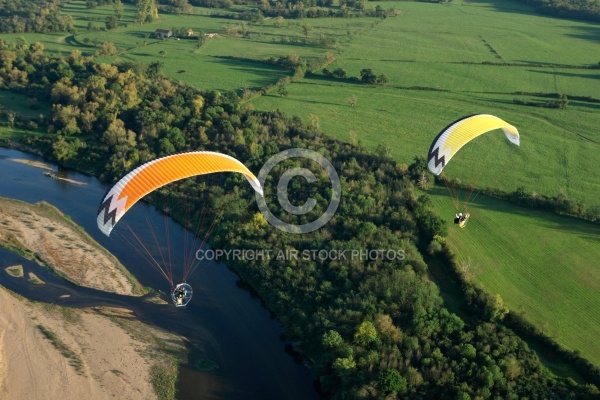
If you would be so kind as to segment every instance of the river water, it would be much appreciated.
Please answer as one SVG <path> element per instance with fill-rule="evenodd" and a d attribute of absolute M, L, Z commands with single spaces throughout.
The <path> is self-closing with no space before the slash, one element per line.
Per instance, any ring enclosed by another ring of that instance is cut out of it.
<path fill-rule="evenodd" d="M 206 373 L 183 365 L 180 369 L 177 398 L 181 400 L 236 399 L 310 400 L 319 398 L 313 384 L 310 370 L 288 352 L 290 345 L 282 339 L 282 328 L 250 293 L 238 286 L 238 277 L 220 263 L 204 263 L 188 280 L 194 290 L 193 298 L 186 308 L 176 308 L 172 304 L 158 305 L 149 303 L 140 298 L 118 295 L 102 291 L 74 286 L 37 264 L 0 247 L 0 268 L 16 264 L 23 264 L 26 275 L 30 270 L 45 281 L 46 285 L 32 285 L 22 278 L 14 278 L 0 270 L 0 284 L 32 300 L 53 303 L 71 307 L 88 307 L 102 305 L 122 306 L 132 309 L 140 320 L 184 336 L 189 343 L 193 358 L 205 358 L 216 362 L 218 369 Z M 58 167 L 48 163 L 62 176 L 84 184 L 80 185 L 43 176 L 43 169 L 14 161 L 18 159 L 46 162 L 37 156 L 14 150 L 0 148 L 0 196 L 33 203 L 45 200 L 69 216 L 97 241 L 115 255 L 142 284 L 164 292 L 169 292 L 169 285 L 160 274 L 139 259 L 139 255 L 115 235 L 107 237 L 100 232 L 96 225 L 97 206 L 108 187 L 94 178 L 70 171 L 58 171 Z M 137 233 L 144 232 L 144 226 L 135 227 L 135 223 L 150 218 L 164 225 L 163 214 L 142 203 L 137 203 L 128 213 L 129 222 Z M 169 221 L 170 238 L 181 241 L 185 233 L 180 225 Z"/>

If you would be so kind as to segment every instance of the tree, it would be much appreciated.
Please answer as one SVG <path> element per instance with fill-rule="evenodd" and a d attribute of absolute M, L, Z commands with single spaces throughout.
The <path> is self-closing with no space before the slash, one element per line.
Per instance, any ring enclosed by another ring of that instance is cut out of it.
<path fill-rule="evenodd" d="M 476 356 L 477 352 L 474 346 L 469 343 L 466 343 L 462 345 L 460 355 L 461 353 L 461 356 L 467 359 L 474 359 Z"/>
<path fill-rule="evenodd" d="M 140 25 L 145 23 L 147 18 L 147 16 L 146 12 L 142 9 L 139 9 L 139 7 L 136 16 L 136 22 L 140 24 Z"/>
<path fill-rule="evenodd" d="M 390 159 L 392 155 L 392 151 L 391 147 L 383 143 L 379 143 L 374 151 L 381 157 L 386 159 Z"/>
<path fill-rule="evenodd" d="M 104 42 L 101 47 L 101 52 L 103 55 L 107 55 L 110 56 L 116 54 L 118 50 L 117 49 L 117 48 L 113 43 L 109 42 Z"/>
<path fill-rule="evenodd" d="M 278 90 L 278 95 L 282 97 L 287 97 L 289 94 L 289 92 L 286 86 L 284 85 L 279 85 Z"/>
<path fill-rule="evenodd" d="M 116 28 L 118 24 L 118 20 L 116 16 L 107 16 L 106 18 L 105 25 L 107 30 L 115 29 Z"/>
<path fill-rule="evenodd" d="M 333 364 L 333 368 L 338 371 L 342 373 L 347 372 L 352 369 L 356 368 L 356 363 L 352 354 L 351 354 L 347 357 L 341 357 L 336 359 Z"/>
<path fill-rule="evenodd" d="M 419 176 L 417 183 L 418 187 L 424 190 L 429 189 L 431 185 L 427 174 L 423 173 Z"/>
<path fill-rule="evenodd" d="M 407 370 L 405 375 L 408 383 L 411 387 L 415 387 L 421 385 L 424 379 L 421 373 L 415 368 L 411 366 Z"/>
<path fill-rule="evenodd" d="M 565 94 L 560 94 L 559 96 L 560 100 L 559 104 L 559 108 L 563 109 L 567 107 L 568 103 L 568 96 Z"/>
<path fill-rule="evenodd" d="M 66 161 L 76 156 L 78 149 L 83 145 L 77 138 L 71 143 L 67 142 L 63 136 L 59 136 L 57 140 L 52 144 L 53 155 L 60 161 Z"/>
<path fill-rule="evenodd" d="M 199 48 L 204 44 L 206 43 L 207 39 L 207 38 L 203 32 L 199 32 L 197 42 L 197 48 Z"/>
<path fill-rule="evenodd" d="M 413 160 L 415 160 L 410 165 L 408 171 L 410 177 L 413 182 L 417 182 L 422 176 L 428 174 L 428 161 L 424 157 L 420 156 L 415 156 Z"/>
<path fill-rule="evenodd" d="M 307 22 L 303 24 L 302 28 L 303 34 L 304 34 L 307 39 L 309 34 L 313 29 L 312 26 L 308 23 Z"/>
<path fill-rule="evenodd" d="M 82 52 L 79 50 L 74 50 L 72 51 L 71 52 L 69 58 L 72 63 L 79 63 L 81 60 L 82 56 Z"/>
<path fill-rule="evenodd" d="M 375 322 L 375 326 L 382 336 L 386 337 L 393 342 L 397 343 L 401 341 L 403 337 L 403 333 L 398 327 L 394 325 L 392 318 L 388 315 L 381 314 L 376 317 Z"/>
<path fill-rule="evenodd" d="M 427 248 L 427 252 L 431 255 L 434 255 L 442 250 L 442 245 L 435 239 L 431 241 Z"/>
<path fill-rule="evenodd" d="M 375 83 L 377 78 L 376 76 L 371 69 L 362 69 L 360 72 L 362 82 L 368 84 L 373 84 Z"/>
<path fill-rule="evenodd" d="M 167 137 L 170 143 L 172 143 L 176 150 L 181 151 L 185 146 L 185 138 L 183 134 L 180 129 L 176 127 L 171 127 L 173 128 L 170 128 L 168 133 L 166 137 Z"/>
<path fill-rule="evenodd" d="M 520 376 L 521 372 L 521 367 L 518 360 L 512 356 L 508 356 L 504 361 L 504 373 L 507 380 L 512 381 L 516 380 Z"/>
<path fill-rule="evenodd" d="M 284 26 L 285 24 L 285 22 L 284 17 L 280 16 L 277 16 L 274 21 L 274 27 L 275 27 L 279 28 Z"/>
<path fill-rule="evenodd" d="M 9 110 L 7 113 L 7 117 L 9 125 L 12 129 L 14 127 L 14 123 L 17 115 L 15 111 Z"/>
<path fill-rule="evenodd" d="M 200 95 L 196 95 L 192 101 L 192 110 L 194 115 L 199 116 L 201 115 L 203 107 L 204 107 L 205 100 L 203 99 L 205 98 Z"/>
<path fill-rule="evenodd" d="M 361 346 L 365 346 L 377 340 L 378 339 L 378 335 L 374 325 L 369 321 L 365 321 L 360 324 L 355 333 L 354 337 L 354 341 L 357 345 Z"/>
<path fill-rule="evenodd" d="M 339 333 L 334 330 L 330 330 L 324 334 L 323 335 L 322 344 L 327 347 L 330 348 L 334 348 L 339 346 L 343 344 L 343 339 Z"/>
<path fill-rule="evenodd" d="M 124 8 L 123 4 L 121 0 L 114 0 L 113 6 L 115 13 L 116 18 L 119 20 L 122 18 L 124 12 Z"/>
<path fill-rule="evenodd" d="M 14 51 L 4 50 L 0 50 L 0 66 L 7 71 L 12 69 L 13 65 L 13 64 L 17 59 L 17 53 Z"/>
<path fill-rule="evenodd" d="M 136 22 L 142 24 L 146 22 L 152 22 L 158 20 L 158 9 L 155 0 L 137 0 L 137 6 L 138 10 L 137 11 Z"/>
<path fill-rule="evenodd" d="M 346 78 L 347 74 L 345 70 L 342 68 L 336 68 L 332 73 L 333 76 L 337 78 Z"/>
<path fill-rule="evenodd" d="M 320 121 L 318 116 L 314 114 L 309 114 L 309 126 L 313 128 L 318 129 L 320 124 Z"/>
<path fill-rule="evenodd" d="M 78 122 L 78 118 L 80 114 L 80 109 L 73 105 L 69 105 L 53 104 L 53 121 L 58 123 L 60 125 L 63 132 L 68 135 L 80 133 L 81 131 Z"/>
<path fill-rule="evenodd" d="M 489 313 L 490 319 L 492 321 L 499 321 L 503 320 L 505 316 L 509 311 L 508 307 L 504 304 L 503 300 L 500 295 L 501 294 L 497 294 L 494 298 L 489 304 L 487 308 L 487 312 Z"/>
<path fill-rule="evenodd" d="M 388 79 L 386 75 L 382 74 L 380 74 L 377 78 L 376 82 L 380 85 L 386 85 L 388 83 Z"/>
<path fill-rule="evenodd" d="M 135 134 L 133 131 L 126 129 L 124 122 L 122 120 L 117 118 L 111 122 L 107 129 L 104 133 L 102 138 L 103 142 L 107 145 L 115 148 L 119 151 L 125 151 L 136 146 Z"/>
<path fill-rule="evenodd" d="M 386 369 L 380 372 L 378 381 L 379 385 L 383 391 L 388 392 L 402 393 L 407 387 L 407 382 L 405 378 L 400 374 L 398 370 L 394 369 Z"/>
<path fill-rule="evenodd" d="M 156 61 L 149 64 L 146 70 L 146 74 L 149 79 L 154 80 L 160 76 L 162 67 L 163 67 L 164 63 Z"/>
<path fill-rule="evenodd" d="M 348 104 L 352 107 L 354 107 L 357 103 L 357 97 L 355 95 L 351 95 L 348 99 Z"/>

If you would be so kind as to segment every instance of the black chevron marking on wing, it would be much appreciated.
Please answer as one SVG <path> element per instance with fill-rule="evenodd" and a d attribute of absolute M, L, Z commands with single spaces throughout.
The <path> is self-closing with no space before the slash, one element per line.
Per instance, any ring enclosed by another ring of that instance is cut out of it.
<path fill-rule="evenodd" d="M 115 208 L 114 210 L 110 210 L 111 200 L 112 202 L 113 195 L 111 195 L 102 202 L 99 207 L 98 214 L 99 216 L 103 210 L 105 212 L 104 217 L 104 224 L 106 224 L 110 219 L 111 221 L 111 225 L 115 225 L 116 221 L 116 217 L 117 209 Z"/>
<path fill-rule="evenodd" d="M 437 147 L 432 151 L 430 152 L 428 158 L 428 162 L 434 159 L 435 168 L 436 168 L 441 164 L 442 167 L 444 167 L 446 162 L 445 161 L 445 154 L 440 157 L 439 156 L 439 147 Z"/>

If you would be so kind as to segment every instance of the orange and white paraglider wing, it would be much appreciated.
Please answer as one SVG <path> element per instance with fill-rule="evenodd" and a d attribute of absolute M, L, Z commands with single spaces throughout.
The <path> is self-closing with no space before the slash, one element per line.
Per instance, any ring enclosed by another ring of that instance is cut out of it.
<path fill-rule="evenodd" d="M 487 114 L 478 114 L 459 119 L 448 126 L 441 131 L 434 140 L 430 148 L 428 156 L 428 167 L 430 171 L 436 175 L 439 175 L 450 160 L 465 144 L 477 137 L 487 132 L 497 129 L 502 129 L 509 141 L 516 145 L 520 145 L 519 132 L 515 127 L 495 116 Z"/>
<path fill-rule="evenodd" d="M 194 176 L 220 172 L 235 172 L 243 174 L 247 179 L 256 192 L 262 195 L 263 191 L 259 181 L 241 162 L 234 158 L 224 154 L 213 152 L 188 152 L 163 157 L 150 161 L 136 168 L 124 176 L 109 190 L 100 203 L 97 216 L 97 223 L 100 230 L 108 236 L 116 224 L 127 211 L 140 199 L 151 192 L 169 183 Z"/>

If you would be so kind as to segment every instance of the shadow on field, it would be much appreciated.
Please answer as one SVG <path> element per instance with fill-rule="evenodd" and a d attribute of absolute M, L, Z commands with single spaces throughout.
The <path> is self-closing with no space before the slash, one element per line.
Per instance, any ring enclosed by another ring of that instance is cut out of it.
<path fill-rule="evenodd" d="M 74 35 L 69 35 L 71 36 L 67 36 L 64 40 L 67 45 L 74 46 L 81 46 L 81 45 L 77 40 Z"/>
<path fill-rule="evenodd" d="M 256 43 L 261 43 L 269 45 L 289 46 L 296 47 L 306 47 L 310 48 L 321 47 L 320 45 L 310 41 L 314 39 L 307 39 L 303 37 L 296 37 L 286 41 L 280 40 L 269 40 L 266 38 L 257 38 L 257 34 L 256 36 L 252 36 L 252 41 Z M 263 33 L 263 36 L 270 35 L 267 33 Z M 275 34 L 273 37 L 277 37 Z"/>
<path fill-rule="evenodd" d="M 548 71 L 534 70 L 527 70 L 530 72 L 544 74 L 555 75 L 567 77 L 574 77 L 588 79 L 592 79 L 596 80 L 600 79 L 600 74 L 585 74 L 569 72 Z"/>
<path fill-rule="evenodd" d="M 577 235 L 581 238 L 586 240 L 600 243 L 600 225 L 587 221 L 573 217 L 555 214 L 553 212 L 515 204 L 508 201 L 495 198 L 483 195 L 474 196 L 469 203 L 469 211 L 474 219 L 483 214 L 488 210 L 497 213 L 505 213 L 507 219 L 515 218 L 527 219 L 529 222 L 523 225 L 534 225 L 547 230 L 549 235 L 553 231 L 558 231 Z M 442 187 L 436 187 L 427 191 L 428 194 L 442 196 L 449 196 L 447 189 Z"/>
<path fill-rule="evenodd" d="M 252 40 L 261 42 L 269 44 L 288 44 L 297 39 L 302 40 L 306 39 L 308 40 L 312 40 L 316 39 L 314 37 L 308 38 L 299 35 L 295 36 L 292 36 L 295 32 L 288 28 L 281 27 L 279 31 L 271 32 L 265 31 L 258 34 L 252 34 Z M 349 36 L 345 33 L 340 33 L 328 32 L 325 36 L 329 38 L 336 37 L 341 38 L 345 38 Z M 281 39 L 288 37 L 287 42 Z M 286 32 L 290 32 L 290 36 L 285 35 Z M 268 38 L 272 38 L 272 40 L 268 40 Z"/>
<path fill-rule="evenodd" d="M 285 101 L 290 101 L 294 102 L 314 104 L 326 104 L 336 106 L 343 106 L 343 104 L 331 102 L 319 101 L 314 100 L 302 99 L 294 98 L 293 93 L 285 99 L 287 100 Z M 276 94 L 266 94 L 265 97 L 271 97 L 280 98 L 280 96 Z"/>
<path fill-rule="evenodd" d="M 516 67 L 526 67 L 531 66 L 529 67 L 546 68 L 585 68 L 588 66 L 582 64 L 576 65 L 572 64 L 556 63 L 542 61 L 522 60 L 515 60 L 516 63 L 523 64 L 521 65 L 516 65 Z M 511 67 L 510 63 L 507 67 Z"/>
<path fill-rule="evenodd" d="M 304 83 L 308 85 L 317 85 L 315 84 L 323 85 L 334 86 L 332 85 L 351 84 L 360 84 L 361 82 L 355 77 L 337 78 L 332 76 L 328 76 L 321 74 L 310 73 L 305 76 L 311 79 L 309 80 L 318 81 L 318 83 L 308 82 L 305 79 L 297 83 Z"/>
<path fill-rule="evenodd" d="M 132 31 L 126 31 L 125 34 L 129 36 L 133 36 L 140 39 L 146 39 L 146 35 L 148 40 L 152 40 L 151 39 L 154 41 L 158 40 L 154 37 L 155 38 L 150 37 L 154 32 L 154 30 L 150 28 L 147 30 L 140 31 L 136 31 L 130 30 Z"/>
<path fill-rule="evenodd" d="M 503 12 L 516 14 L 531 15 L 538 15 L 533 11 L 526 6 L 520 7 L 515 3 L 492 3 L 487 0 L 469 0 L 464 3 L 470 5 L 478 5 L 476 6 L 492 9 L 499 12 Z M 513 7 L 507 7 L 502 5 L 509 4 L 513 5 Z"/>
<path fill-rule="evenodd" d="M 211 61 L 215 63 L 224 65 L 229 69 L 236 71 L 241 71 L 245 73 L 250 73 L 256 76 L 256 79 L 245 79 L 245 82 L 250 89 L 257 90 L 270 83 L 275 83 L 279 79 L 285 76 L 293 74 L 292 72 L 272 65 L 258 62 L 254 62 L 242 60 L 224 58 L 220 57 L 211 57 Z"/>
<path fill-rule="evenodd" d="M 579 26 L 575 27 L 569 27 L 570 29 L 575 30 L 581 33 L 570 34 L 566 35 L 574 38 L 588 40 L 596 43 L 600 42 L 600 28 L 596 27 L 588 26 Z"/>
<path fill-rule="evenodd" d="M 413 59 L 379 59 L 376 61 L 389 62 L 409 63 L 413 63 L 417 61 Z M 347 57 L 349 58 L 345 58 L 345 60 L 358 61 L 371 61 L 364 58 L 352 57 Z"/>
<path fill-rule="evenodd" d="M 72 15 L 75 20 L 92 21 L 90 22 L 104 23 L 107 16 L 115 15 L 112 10 L 105 10 L 97 8 L 93 9 L 74 7 L 68 8 L 66 6 L 63 12 L 72 14 Z"/>
<path fill-rule="evenodd" d="M 569 100 L 569 106 L 586 108 L 595 109 L 600 111 L 600 103 L 591 103 L 583 101 L 581 101 Z M 590 139 L 589 139 L 587 140 L 594 141 Z"/>
<path fill-rule="evenodd" d="M 545 228 L 562 232 L 566 232 L 576 234 L 581 238 L 591 242 L 596 242 L 600 243 L 600 226 L 590 222 L 571 217 L 563 216 L 554 216 L 556 224 L 544 221 L 543 224 Z"/>

